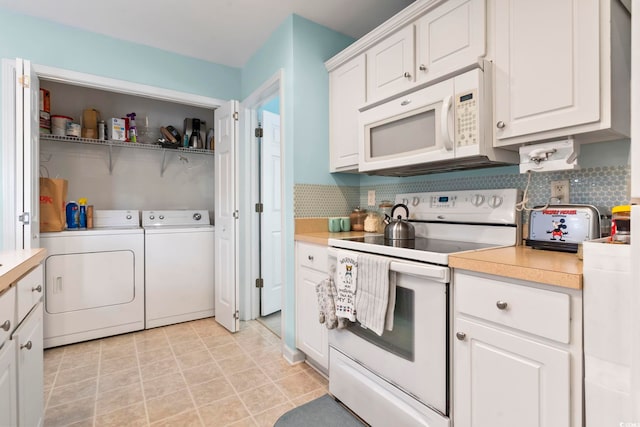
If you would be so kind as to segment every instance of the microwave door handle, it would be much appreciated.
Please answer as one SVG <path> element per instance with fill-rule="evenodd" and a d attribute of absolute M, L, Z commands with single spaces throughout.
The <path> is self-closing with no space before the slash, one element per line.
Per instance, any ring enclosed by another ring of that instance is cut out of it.
<path fill-rule="evenodd" d="M 448 96 L 444 99 L 443 103 L 441 115 L 441 130 L 444 149 L 447 151 L 453 151 L 453 141 L 449 129 L 449 115 L 451 110 L 452 104 L 452 96 Z"/>

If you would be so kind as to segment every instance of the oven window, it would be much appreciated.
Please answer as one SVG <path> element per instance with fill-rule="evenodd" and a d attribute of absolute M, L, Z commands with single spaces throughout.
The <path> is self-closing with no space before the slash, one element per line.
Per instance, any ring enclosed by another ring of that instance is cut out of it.
<path fill-rule="evenodd" d="M 376 126 L 370 127 L 370 158 L 376 158 L 399 155 L 418 150 L 432 149 L 436 147 L 436 114 L 434 109 L 430 109 L 426 111 Z"/>
<path fill-rule="evenodd" d="M 385 330 L 381 337 L 371 331 L 360 326 L 358 322 L 354 323 L 349 326 L 348 330 L 375 345 L 409 361 L 414 361 L 415 326 L 414 321 L 414 291 L 406 288 L 396 287 L 396 302 L 394 316 L 394 324 L 392 332 Z"/>

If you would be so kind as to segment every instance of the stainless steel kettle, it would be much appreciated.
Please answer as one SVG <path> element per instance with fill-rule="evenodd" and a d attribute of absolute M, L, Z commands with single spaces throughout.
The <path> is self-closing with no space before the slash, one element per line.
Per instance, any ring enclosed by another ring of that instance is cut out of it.
<path fill-rule="evenodd" d="M 408 207 L 404 204 L 397 204 L 393 206 L 391 213 L 391 217 L 387 216 L 385 219 L 386 224 L 384 231 L 384 238 L 390 240 L 411 240 L 415 239 L 415 229 L 413 225 L 408 222 L 409 212 Z M 393 218 L 395 210 L 400 207 L 404 208 L 407 216 L 403 219 L 400 214 L 395 218 Z"/>

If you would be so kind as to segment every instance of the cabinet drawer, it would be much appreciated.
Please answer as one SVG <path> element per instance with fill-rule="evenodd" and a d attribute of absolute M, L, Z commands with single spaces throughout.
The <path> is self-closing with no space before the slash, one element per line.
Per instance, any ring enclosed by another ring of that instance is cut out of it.
<path fill-rule="evenodd" d="M 33 307 L 41 298 L 44 292 L 43 273 L 43 265 L 39 265 L 17 282 L 17 321 L 20 322 L 30 312 Z"/>
<path fill-rule="evenodd" d="M 16 304 L 16 287 L 13 286 L 0 295 L 0 347 L 2 347 L 3 343 L 8 339 L 10 334 L 16 326 L 15 310 Z"/>
<path fill-rule="evenodd" d="M 461 274 L 456 274 L 454 278 L 455 298 L 455 311 L 463 313 L 553 340 L 563 343 L 570 343 L 570 298 L 567 294 L 539 289 L 480 277 Z"/>
<path fill-rule="evenodd" d="M 297 252 L 297 261 L 298 265 L 308 267 L 323 272 L 328 272 L 328 254 L 326 246 L 310 244 L 298 243 Z"/>

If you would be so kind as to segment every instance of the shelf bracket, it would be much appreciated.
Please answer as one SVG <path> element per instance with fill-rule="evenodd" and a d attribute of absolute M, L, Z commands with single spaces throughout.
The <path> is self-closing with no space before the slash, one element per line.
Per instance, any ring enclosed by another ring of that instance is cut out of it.
<path fill-rule="evenodd" d="M 162 178 L 167 168 L 166 157 L 167 150 L 165 149 L 161 151 L 163 151 L 163 154 L 161 166 L 160 177 Z"/>
<path fill-rule="evenodd" d="M 113 168 L 112 153 L 112 146 L 113 145 L 109 144 L 109 174 L 112 175 Z"/>

